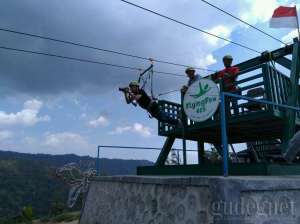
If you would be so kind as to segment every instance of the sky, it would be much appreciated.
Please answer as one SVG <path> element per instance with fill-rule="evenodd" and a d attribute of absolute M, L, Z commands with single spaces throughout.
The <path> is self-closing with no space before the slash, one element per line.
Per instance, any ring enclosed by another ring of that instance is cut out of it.
<path fill-rule="evenodd" d="M 73 154 L 96 156 L 97 145 L 113 145 L 162 147 L 165 138 L 157 136 L 157 121 L 149 118 L 144 110 L 126 104 L 118 88 L 137 78 L 138 72 L 119 68 L 16 52 L 0 49 L 0 150 L 8 150 L 28 153 Z M 233 55 L 235 64 L 259 55 L 255 53 L 218 39 L 169 21 L 126 4 L 118 0 L 53 0 L 49 1 L 29 0 L 2 0 L 0 10 L 0 28 L 4 28 L 41 35 L 146 57 L 216 70 L 222 69 L 222 57 L 226 54 Z M 228 39 L 238 42 L 260 51 L 271 50 L 281 47 L 279 43 L 207 5 L 200 1 L 184 0 L 132 0 L 132 2 L 143 6 Z M 146 68 L 150 62 L 113 54 L 0 31 L 0 46 L 44 52 L 127 66 Z M 260 28 L 289 44 L 298 31 L 290 29 L 270 29 L 268 23 L 274 9 L 280 5 L 297 5 L 300 10 L 300 2 L 287 0 L 213 0 L 209 2 Z M 159 151 L 102 149 L 100 156 L 110 158 L 139 159 L 155 160 Z M 154 75 L 154 94 L 178 89 L 187 82 L 186 78 L 158 74 Z M 184 75 L 184 67 L 154 63 L 155 70 L 175 73 Z M 179 99 L 178 92 L 159 98 L 175 101 Z M 188 156 L 188 161 L 193 162 L 197 157 L 192 151 Z M 206 76 L 206 72 L 199 70 L 198 74 Z M 196 145 L 190 142 L 189 146 L 192 150 Z M 181 147 L 180 142 L 176 142 L 175 147 Z"/>

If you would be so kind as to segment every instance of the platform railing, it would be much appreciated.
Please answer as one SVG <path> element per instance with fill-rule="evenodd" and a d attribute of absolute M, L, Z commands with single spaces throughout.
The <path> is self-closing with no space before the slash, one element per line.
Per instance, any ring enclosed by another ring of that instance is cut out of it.
<path fill-rule="evenodd" d="M 291 85 L 289 77 L 275 68 L 275 66 L 270 63 L 263 63 L 240 71 L 238 75 L 239 79 L 233 85 L 238 86 L 238 90 L 231 93 L 256 99 L 266 100 L 280 104 L 286 104 L 287 102 Z M 251 113 L 255 113 L 263 111 L 269 111 L 278 116 L 283 116 L 283 109 L 275 105 L 265 105 L 258 109 L 248 109 L 249 102 L 242 99 L 234 99 L 229 97 L 227 100 L 227 104 L 226 113 L 230 114 L 233 117 L 240 116 Z M 179 104 L 163 100 L 159 102 L 161 109 L 174 118 L 179 118 L 181 113 L 181 105 Z M 166 123 L 159 123 L 159 134 L 164 135 L 174 131 L 174 127 Z M 195 125 L 196 123 L 189 119 L 187 119 L 187 127 Z M 250 94 L 256 90 L 261 90 L 261 95 Z M 300 123 L 300 112 L 296 112 L 296 117 Z M 299 88 L 298 107 L 300 104 L 300 85 Z M 215 116 L 211 116 L 213 117 L 207 122 L 217 120 Z"/>
<path fill-rule="evenodd" d="M 267 83 L 266 77 L 263 73 L 263 66 L 266 64 L 259 64 L 261 65 L 254 66 L 250 68 L 247 68 L 239 72 L 238 77 L 240 79 L 233 84 L 240 87 L 237 92 L 232 92 L 243 96 L 247 96 L 248 91 L 257 88 L 261 88 L 265 91 L 267 87 L 266 81 Z M 233 98 L 229 98 L 227 103 L 230 107 L 226 109 L 231 116 L 238 116 L 243 115 L 246 113 L 254 113 L 258 111 L 249 110 L 245 109 L 245 103 L 242 99 L 238 99 L 236 105 Z M 181 104 L 168 101 L 162 99 L 159 103 L 160 108 L 164 111 L 170 116 L 176 119 L 180 118 L 182 108 Z M 159 135 L 166 135 L 175 131 L 174 126 L 167 124 L 168 123 L 159 122 L 158 127 L 158 131 Z M 187 128 L 193 126 L 197 123 L 189 119 L 188 118 L 186 122 Z M 206 122 L 213 121 L 217 121 L 218 112 L 214 115 Z M 258 99 L 267 99 L 267 94 L 264 96 L 258 96 L 252 97 Z M 219 85 L 219 81 L 215 82 Z"/>
<path fill-rule="evenodd" d="M 100 176 L 100 165 L 101 151 L 105 149 L 115 149 L 140 150 L 160 151 L 162 150 L 162 148 L 152 147 L 133 146 L 129 146 L 111 145 L 98 145 L 97 148 L 97 156 L 95 166 L 97 176 Z M 183 151 L 182 149 L 175 148 L 171 148 L 176 152 L 178 159 L 178 163 L 180 163 L 180 157 L 179 153 Z M 197 150 L 187 149 L 185 150 L 188 152 L 198 152 Z M 145 159 L 146 161 L 146 158 Z"/>
<path fill-rule="evenodd" d="M 225 99 L 226 97 L 239 99 L 243 99 L 243 100 L 255 102 L 260 104 L 272 106 L 280 109 L 287 110 L 293 110 L 299 113 L 300 111 L 300 107 L 296 107 L 278 103 L 266 100 L 260 99 L 256 99 L 249 97 L 231 93 L 227 92 L 222 92 L 220 93 L 221 97 L 220 109 L 221 111 L 221 120 L 220 118 L 221 124 L 221 132 L 222 140 L 223 156 L 222 155 L 223 162 L 223 174 L 225 177 L 228 176 L 229 172 L 228 159 L 229 152 L 228 148 L 227 127 L 227 115 L 225 111 L 226 106 Z"/>

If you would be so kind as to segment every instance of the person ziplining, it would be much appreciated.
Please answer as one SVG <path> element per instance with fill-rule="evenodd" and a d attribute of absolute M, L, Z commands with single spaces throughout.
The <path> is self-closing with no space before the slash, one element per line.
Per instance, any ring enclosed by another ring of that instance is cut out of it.
<path fill-rule="evenodd" d="M 139 105 L 140 107 L 148 112 L 150 118 L 156 118 L 158 121 L 167 123 L 174 126 L 181 126 L 182 124 L 181 119 L 176 119 L 160 109 L 153 92 L 153 63 L 154 59 L 149 58 L 151 64 L 149 67 L 139 74 L 138 81 L 134 81 L 130 82 L 129 86 L 124 88 L 119 88 L 119 90 L 123 92 L 126 100 L 127 104 L 132 104 L 135 106 Z M 150 83 L 150 88 L 151 96 L 148 95 L 144 89 L 149 81 Z"/>
<path fill-rule="evenodd" d="M 129 87 L 121 88 L 119 88 L 119 90 L 124 92 L 126 102 L 128 104 L 132 103 L 136 105 L 137 104 L 142 108 L 148 112 L 151 116 L 152 117 L 156 118 L 158 121 L 168 123 L 175 126 L 179 126 L 181 125 L 181 121 L 180 119 L 176 119 L 170 116 L 165 112 L 160 109 L 158 103 L 151 97 L 145 92 L 143 88 L 140 88 L 140 85 L 138 81 L 134 81 L 130 82 Z"/>

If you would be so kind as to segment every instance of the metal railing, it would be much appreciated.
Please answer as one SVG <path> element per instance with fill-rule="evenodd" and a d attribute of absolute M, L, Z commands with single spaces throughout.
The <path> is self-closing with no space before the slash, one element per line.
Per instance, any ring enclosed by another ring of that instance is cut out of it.
<path fill-rule="evenodd" d="M 97 150 L 97 155 L 96 166 L 97 176 L 101 175 L 100 174 L 100 149 L 108 148 L 113 149 L 122 149 L 139 150 L 148 150 L 161 151 L 162 149 L 163 148 L 151 147 L 146 147 L 132 146 L 128 146 L 110 145 L 98 145 Z M 180 151 L 183 151 L 183 149 L 172 148 L 172 150 L 174 150 L 178 153 L 178 157 Z M 191 150 L 189 149 L 185 151 L 192 152 L 199 152 L 196 150 Z"/>
<path fill-rule="evenodd" d="M 226 120 L 227 120 L 225 109 L 226 108 L 225 97 L 227 97 L 245 100 L 262 104 L 265 104 L 279 108 L 288 109 L 293 110 L 297 112 L 300 112 L 300 108 L 283 104 L 281 104 L 261 99 L 254 99 L 250 97 L 235 94 L 227 92 L 221 92 L 221 98 L 220 96 L 221 101 L 220 105 L 221 115 L 221 120 L 220 118 L 221 126 L 222 143 L 223 149 L 223 174 L 226 178 L 229 174 L 228 157 L 229 152 L 228 147 L 227 128 L 227 124 Z"/>
<path fill-rule="evenodd" d="M 237 92 L 231 92 L 241 96 L 257 99 L 267 100 L 270 102 L 274 102 L 278 104 L 286 104 L 287 102 L 291 85 L 289 77 L 275 68 L 271 63 L 264 63 L 259 65 L 258 65 L 241 70 L 238 75 L 239 79 L 238 81 L 234 82 L 234 86 L 239 86 Z M 276 116 L 280 116 L 284 115 L 282 109 L 276 105 L 268 105 L 262 108 L 254 110 L 250 110 L 246 108 L 252 105 L 244 102 L 246 101 L 242 98 L 235 98 L 228 97 L 226 110 L 230 113 L 231 117 L 242 116 L 251 113 L 260 113 L 261 111 L 270 112 Z M 170 116 L 176 119 L 180 116 L 182 108 L 180 104 L 163 100 L 159 102 L 160 108 L 166 112 Z M 174 126 L 165 123 L 159 122 L 158 134 L 163 136 L 167 135 L 175 131 Z M 187 118 L 187 127 L 197 125 L 197 123 Z M 218 122 L 214 115 L 213 117 L 205 122 Z M 253 90 L 261 90 L 261 94 L 252 95 Z M 297 122 L 300 122 L 300 112 L 296 112 Z M 298 107 L 300 104 L 300 85 L 299 88 Z"/>

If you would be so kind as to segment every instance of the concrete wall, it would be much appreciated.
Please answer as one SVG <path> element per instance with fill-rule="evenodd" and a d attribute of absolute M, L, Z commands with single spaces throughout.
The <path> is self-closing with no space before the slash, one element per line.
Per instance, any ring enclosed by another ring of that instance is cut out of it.
<path fill-rule="evenodd" d="M 80 224 L 136 224 L 157 224 L 161 223 L 166 224 L 170 223 L 175 224 L 180 223 L 187 224 L 228 223 L 269 224 L 300 223 L 300 178 L 274 177 L 249 177 L 245 178 L 237 177 L 224 178 L 220 177 L 155 177 L 127 176 L 125 177 L 103 177 L 93 181 L 90 187 L 82 214 L 81 220 Z"/>

